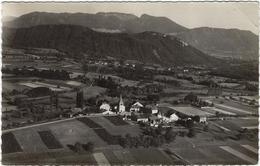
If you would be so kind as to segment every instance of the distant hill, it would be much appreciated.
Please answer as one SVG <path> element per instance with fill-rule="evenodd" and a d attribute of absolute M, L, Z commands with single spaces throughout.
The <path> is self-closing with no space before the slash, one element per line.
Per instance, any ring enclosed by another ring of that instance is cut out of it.
<path fill-rule="evenodd" d="M 137 33 L 147 31 L 154 31 L 162 33 L 177 33 L 188 29 L 180 25 L 165 17 L 156 17 L 145 14 L 140 17 L 131 14 L 119 13 L 114 12 L 108 13 L 101 12 L 96 14 L 78 13 L 57 13 L 37 12 L 33 12 L 28 14 L 23 15 L 11 21 L 5 22 L 4 26 L 16 28 L 29 27 L 40 25 L 46 25 L 55 24 L 53 25 L 64 24 L 78 25 L 82 26 L 97 30 L 101 29 L 102 31 L 121 32 Z"/>
<path fill-rule="evenodd" d="M 248 60 L 258 60 L 258 36 L 249 31 L 240 30 L 236 29 L 231 29 L 211 28 L 204 27 L 200 28 L 191 29 L 177 34 L 175 36 L 186 42 L 207 54 L 217 57 L 226 58 L 230 58 Z"/>
<path fill-rule="evenodd" d="M 145 14 L 139 17 L 131 14 L 112 12 L 107 13 L 103 12 L 94 14 L 82 13 L 58 13 L 36 12 L 32 12 L 16 18 L 3 18 L 3 25 L 7 27 L 16 28 L 24 28 L 42 25 L 77 25 L 87 27 L 98 32 L 113 33 L 138 33 L 148 31 L 152 31 L 162 33 L 175 35 L 176 37 L 202 51 L 206 54 L 219 58 L 251 60 L 258 60 L 258 36 L 249 31 L 234 29 L 208 28 L 206 27 L 191 29 L 186 28 L 165 17 L 156 17 Z"/>
<path fill-rule="evenodd" d="M 2 22 L 9 22 L 14 20 L 18 17 L 10 16 L 5 16 L 3 17 L 2 18 Z"/>
<path fill-rule="evenodd" d="M 174 65 L 192 64 L 207 65 L 212 66 L 218 64 L 222 64 L 222 61 L 205 54 L 191 46 L 185 44 L 178 39 L 171 36 L 155 32 L 144 32 L 135 34 L 119 33 L 105 33 L 97 32 L 85 27 L 72 25 L 43 25 L 27 28 L 20 28 L 16 29 L 10 28 L 3 28 L 3 46 L 16 47 L 36 47 L 57 49 L 58 50 L 66 53 L 76 58 L 82 58 L 82 56 L 101 57 L 113 57 L 118 59 L 131 60 L 136 60 L 141 62 Z"/>

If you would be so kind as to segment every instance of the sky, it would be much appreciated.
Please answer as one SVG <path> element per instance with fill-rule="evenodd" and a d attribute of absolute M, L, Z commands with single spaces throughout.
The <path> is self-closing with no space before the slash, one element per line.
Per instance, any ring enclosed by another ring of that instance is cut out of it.
<path fill-rule="evenodd" d="M 155 16 L 164 16 L 179 24 L 188 28 L 206 27 L 227 28 L 225 29 L 235 28 L 245 30 L 249 30 L 258 35 L 259 16 L 258 11 L 258 2 L 144 2 L 127 2 L 102 2 L 68 3 L 54 3 L 48 2 L 42 3 L 38 2 L 30 3 L 13 3 L 9 2 L 7 3 L 2 3 L 2 16 L 18 16 L 35 11 L 50 12 L 58 13 L 63 12 L 75 13 L 76 12 L 87 13 L 108 12 L 117 12 L 128 13 L 140 16 L 143 14 L 147 14 Z"/>

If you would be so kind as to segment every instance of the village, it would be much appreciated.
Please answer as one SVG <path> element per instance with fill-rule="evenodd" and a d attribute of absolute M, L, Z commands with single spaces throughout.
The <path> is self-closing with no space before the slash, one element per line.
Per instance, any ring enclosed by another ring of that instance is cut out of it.
<path fill-rule="evenodd" d="M 15 127 L 27 125 L 53 119 L 69 118 L 96 114 L 99 115 L 117 115 L 126 120 L 145 123 L 155 127 L 163 124 L 167 126 L 168 124 L 182 120 L 195 119 L 199 122 L 207 123 L 207 119 L 211 119 L 229 116 L 237 116 L 244 115 L 257 116 L 257 97 L 253 96 L 257 86 L 256 82 L 248 82 L 222 77 L 210 75 L 210 70 L 202 66 L 179 66 L 168 68 L 157 65 L 141 64 L 135 61 L 119 61 L 112 59 L 86 59 L 84 64 L 80 67 L 78 62 L 67 58 L 61 60 L 60 56 L 64 54 L 57 51 L 44 49 L 22 50 L 6 48 L 4 51 L 3 62 L 3 80 L 5 85 L 3 93 L 3 129 L 7 129 Z M 242 110 L 239 108 L 223 107 L 218 105 L 224 103 L 225 100 L 247 105 L 252 108 L 253 112 L 241 111 L 237 113 L 233 113 L 234 110 Z M 22 61 L 24 61 L 24 65 L 17 69 L 17 56 L 20 56 Z M 47 57 L 52 57 L 52 61 L 46 61 Z M 17 55 L 13 59 L 11 55 Z M 55 70 L 58 68 L 62 68 L 62 70 Z M 41 54 L 41 59 L 37 57 Z M 16 68 L 12 68 L 15 64 Z M 22 81 L 26 79 L 30 81 Z"/>
<path fill-rule="evenodd" d="M 42 158 L 46 150 L 45 145 L 50 149 L 65 152 L 70 156 L 77 158 L 95 153 L 102 153 L 112 164 L 115 160 L 106 153 L 106 148 L 111 149 L 116 148 L 113 153 L 120 158 L 116 151 L 120 153 L 125 150 L 129 151 L 131 156 L 135 154 L 135 149 L 141 151 L 136 154 L 144 153 L 159 156 L 164 153 L 158 160 L 170 163 L 193 163 L 193 159 L 184 154 L 188 151 L 194 150 L 197 154 L 196 146 L 204 146 L 217 144 L 216 148 L 222 147 L 223 141 L 227 141 L 226 146 L 241 144 L 253 146 L 253 141 L 257 139 L 258 121 L 258 95 L 257 90 L 258 82 L 239 78 L 214 75 L 211 69 L 204 66 L 184 65 L 165 67 L 158 64 L 143 64 L 133 60 L 99 59 L 93 59 L 85 58 L 83 62 L 76 60 L 61 57 L 62 53 L 55 50 L 37 49 L 26 50 L 9 48 L 4 53 L 3 60 L 2 123 L 2 129 L 5 134 L 3 141 L 18 145 L 12 148 L 7 144 L 4 151 L 6 161 L 17 160 L 8 154 L 24 152 L 24 157 L 34 149 L 27 140 L 40 138 L 43 142 L 36 146 L 40 153 L 38 157 Z M 180 142 L 193 145 L 191 147 L 173 149 L 179 146 Z M 226 154 L 230 158 L 230 162 L 223 161 L 223 163 L 234 163 L 234 158 Z M 46 160 L 50 158 L 65 161 L 60 157 L 52 157 L 48 156 Z M 212 163 L 225 157 L 221 156 L 216 159 L 212 159 Z M 135 157 L 130 163 L 134 163 L 140 156 Z M 251 159 L 248 163 L 254 163 L 256 159 Z M 161 151 L 156 148 L 162 148 L 168 152 Z M 181 155 L 181 159 L 171 154 Z M 29 135 L 24 135 L 22 131 L 26 131 Z M 216 150 L 211 150 L 212 155 Z M 24 148 L 19 148 L 21 144 Z M 206 161 L 201 159 L 201 163 Z M 68 133 L 65 137 L 64 133 Z M 88 159 L 84 158 L 84 162 Z"/>

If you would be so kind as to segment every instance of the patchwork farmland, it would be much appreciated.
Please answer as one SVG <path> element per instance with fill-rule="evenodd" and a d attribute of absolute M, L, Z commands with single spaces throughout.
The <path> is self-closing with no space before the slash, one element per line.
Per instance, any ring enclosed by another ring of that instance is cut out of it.
<path fill-rule="evenodd" d="M 2 148 L 4 164 L 17 164 L 35 163 L 50 164 L 54 163 L 65 164 L 202 164 L 206 161 L 212 164 L 238 164 L 236 163 L 252 164 L 252 162 L 257 161 L 257 151 L 253 151 L 257 146 L 251 142 L 245 141 L 240 143 L 236 143 L 230 140 L 226 140 L 225 144 L 230 148 L 234 149 L 247 156 L 251 155 L 251 159 L 247 160 L 239 155 L 234 155 L 232 150 L 221 149 L 222 141 L 214 140 L 212 143 L 213 135 L 207 132 L 200 132 L 195 138 L 191 139 L 187 137 L 177 137 L 175 141 L 168 145 L 167 144 L 158 149 L 153 147 L 147 148 L 142 147 L 134 148 L 124 148 L 118 145 L 117 141 L 117 136 L 128 134 L 133 135 L 139 135 L 141 132 L 139 126 L 132 124 L 121 124 L 116 117 L 106 117 L 99 116 L 95 117 L 85 117 L 47 124 L 43 124 L 38 126 L 8 131 L 4 132 L 2 138 L 4 145 Z M 93 152 L 86 152 L 80 153 L 72 151 L 69 146 L 73 145 L 78 142 L 84 144 L 90 141 L 93 142 L 95 147 Z M 211 125 L 211 130 L 219 133 L 223 132 L 218 127 Z"/>

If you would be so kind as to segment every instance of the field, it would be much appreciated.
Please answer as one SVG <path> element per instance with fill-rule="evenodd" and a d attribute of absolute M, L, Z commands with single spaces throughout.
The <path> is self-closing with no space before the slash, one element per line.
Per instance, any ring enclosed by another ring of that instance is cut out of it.
<path fill-rule="evenodd" d="M 204 164 L 205 164 L 205 158 L 207 162 L 207 164 L 251 164 L 247 162 L 242 160 L 239 158 L 223 150 L 216 146 L 209 146 L 207 147 L 202 147 L 186 149 L 184 148 L 173 149 L 172 151 L 179 155 L 183 157 L 185 161 L 188 161 L 189 163 Z"/>
<path fill-rule="evenodd" d="M 9 145 L 4 142 L 12 140 L 12 149 L 13 147 L 12 152 L 3 154 L 3 163 L 7 164 L 54 164 L 52 163 L 61 164 L 120 164 L 188 164 L 252 164 L 257 158 L 256 143 L 245 140 L 241 142 L 235 142 L 228 139 L 224 141 L 215 139 L 215 135 L 220 135 L 223 131 L 210 122 L 209 132 L 198 131 L 194 138 L 183 137 L 177 136 L 175 141 L 160 148 L 127 148 L 125 149 L 118 145 L 114 142 L 117 135 L 124 135 L 128 133 L 133 136 L 138 136 L 141 132 L 138 126 L 132 124 L 124 125 L 114 125 L 107 117 L 98 116 L 92 117 L 66 120 L 66 121 L 12 131 L 12 139 L 5 135 L 10 133 L 4 133 L 3 143 L 4 143 L 3 152 Z M 84 144 L 90 141 L 94 143 L 94 149 L 93 153 L 74 153 L 67 145 L 73 145 L 77 142 Z M 238 156 L 234 155 L 232 149 L 237 151 L 252 158 L 248 161 Z M 241 122 L 241 126 L 250 125 L 255 125 L 255 122 L 249 123 L 246 119 Z M 55 149 L 48 149 L 56 143 L 60 144 L 61 148 Z M 221 147 L 224 145 L 228 146 L 231 151 L 227 151 Z M 13 145 L 14 144 L 19 145 L 20 149 Z M 39 133 L 43 131 L 42 138 Z M 233 119 L 230 123 L 236 123 Z M 224 123 L 219 123 L 219 125 L 224 125 Z M 48 143 L 43 141 L 48 139 Z M 50 143 L 51 145 L 46 145 Z"/>
<path fill-rule="evenodd" d="M 109 145 L 116 145 L 118 144 L 117 137 L 113 135 L 112 135 L 103 128 L 97 128 L 93 130 L 95 131 L 95 133 L 101 138 Z"/>
<path fill-rule="evenodd" d="M 80 118 L 76 119 L 79 120 L 79 121 L 84 123 L 86 125 L 91 128 L 102 128 L 102 126 L 100 126 L 100 125 L 96 123 L 92 120 L 86 117 L 82 118 Z"/>
<path fill-rule="evenodd" d="M 60 86 L 48 83 L 43 82 L 39 82 L 38 81 L 34 82 L 22 82 L 18 84 L 26 86 L 30 88 L 45 87 L 49 88 L 54 91 L 63 91 L 70 90 L 70 88 L 64 86 Z"/>
<path fill-rule="evenodd" d="M 4 79 L 3 78 L 2 83 L 3 92 L 9 92 L 15 89 L 15 90 L 22 91 L 25 89 L 27 89 L 29 88 L 23 85 L 20 85 L 16 83 L 14 83 L 11 81 L 9 81 Z"/>
<path fill-rule="evenodd" d="M 129 150 L 130 152 L 136 160 L 136 163 L 149 164 L 171 164 L 172 162 L 172 161 L 168 156 L 164 154 L 160 151 L 152 148 L 141 148 L 137 149 L 131 149 Z"/>
<path fill-rule="evenodd" d="M 92 87 L 86 86 L 88 87 L 84 87 L 83 90 L 84 95 L 84 99 L 88 99 L 92 97 L 95 97 L 104 93 L 105 93 L 106 89 L 98 86 L 90 86 Z M 76 92 L 66 92 L 68 93 L 64 93 L 59 96 L 63 97 L 70 98 L 74 100 L 76 99 Z"/>
<path fill-rule="evenodd" d="M 48 127 L 63 146 L 66 150 L 66 151 L 70 151 L 71 150 L 67 148 L 67 145 L 73 145 L 77 142 L 83 143 L 92 142 L 94 143 L 96 149 L 97 148 L 106 147 L 107 145 L 107 143 L 102 140 L 94 131 L 94 130 L 83 123 L 77 120 L 73 120 L 62 123 L 59 123 L 53 124 Z"/>
<path fill-rule="evenodd" d="M 138 136 L 141 132 L 140 128 L 139 127 L 135 125 L 132 125 L 128 124 L 130 125 L 117 126 L 110 122 L 107 118 L 103 117 L 90 117 L 90 119 L 91 119 L 100 125 L 110 133 L 113 135 L 124 135 L 129 134 L 133 136 Z"/>
<path fill-rule="evenodd" d="M 253 144 L 246 141 L 241 140 L 238 144 L 229 139 L 222 140 L 214 138 L 216 136 L 225 135 L 224 132 L 219 129 L 215 128 L 217 126 L 211 126 L 209 130 L 211 133 L 197 133 L 195 137 L 193 138 L 184 137 L 184 138 L 179 137 L 172 143 L 168 146 L 172 153 L 176 154 L 176 155 L 181 157 L 185 163 L 190 164 L 219 164 L 256 164 L 257 158 L 257 151 L 252 154 L 247 149 L 241 146 L 245 144 L 250 147 L 255 147 L 252 149 L 257 149 L 257 145 L 255 143 Z M 221 148 L 223 145 L 227 146 L 242 153 L 248 157 L 252 157 L 254 162 L 249 162 L 240 156 L 236 156 L 233 154 Z"/>
<path fill-rule="evenodd" d="M 2 134 L 2 151 L 5 155 L 5 153 L 22 152 L 22 150 L 14 135 L 12 135 L 14 134 L 10 132 L 8 133 Z"/>
<path fill-rule="evenodd" d="M 193 116 L 197 116 L 195 115 L 200 116 L 211 116 L 214 114 L 209 113 L 193 107 L 182 107 L 176 106 L 178 107 L 168 107 L 170 108 L 177 111 L 178 112 L 179 112 L 186 115 Z"/>
<path fill-rule="evenodd" d="M 53 135 L 51 131 L 40 131 L 38 132 L 44 144 L 50 149 L 57 149 L 62 148 L 62 146 L 59 142 Z"/>
<path fill-rule="evenodd" d="M 117 116 L 106 116 L 105 118 L 107 119 L 112 123 L 117 126 L 128 125 L 128 123 L 121 118 Z"/>
<path fill-rule="evenodd" d="M 3 90 L 6 91 L 11 91 L 14 89 L 21 91 L 25 89 L 29 89 L 39 87 L 47 87 L 55 91 L 62 91 L 71 90 L 71 88 L 77 87 L 82 85 L 82 83 L 75 81 L 69 81 L 65 82 L 60 80 L 53 80 L 45 79 L 40 81 L 36 81 L 40 79 L 36 77 L 12 77 L 10 78 L 4 78 L 3 81 Z"/>
<path fill-rule="evenodd" d="M 238 115 L 235 113 L 231 113 L 233 112 L 226 111 L 222 109 L 213 107 L 205 107 L 203 108 L 202 109 L 202 110 L 213 114 L 216 114 L 217 112 L 221 114 L 232 115 Z"/>
<path fill-rule="evenodd" d="M 230 130 L 239 130 L 245 128 L 258 128 L 258 120 L 259 119 L 251 117 L 253 118 L 244 119 L 240 118 L 241 119 L 232 119 L 226 120 L 215 122 L 216 123 L 217 123 L 222 126 Z"/>
<path fill-rule="evenodd" d="M 77 163 L 92 164 L 96 164 L 96 160 L 92 154 L 77 155 L 68 148 L 68 145 L 74 145 L 77 141 L 84 144 L 90 141 L 93 142 L 96 150 L 95 151 L 104 153 L 110 162 L 115 161 L 115 155 L 106 153 L 105 150 L 111 146 L 115 146 L 115 149 L 123 149 L 119 146 L 111 145 L 111 140 L 115 140 L 113 134 L 105 129 L 101 125 L 96 123 L 92 120 L 88 118 L 84 118 L 84 121 L 81 117 L 81 121 L 77 120 L 69 120 L 69 121 L 43 125 L 36 127 L 28 128 L 14 131 L 11 133 L 7 133 L 3 134 L 3 142 L 5 145 L 1 148 L 3 148 L 3 152 L 10 153 L 3 156 L 3 161 L 6 163 L 50 163 L 58 162 L 59 163 Z M 114 126 L 110 121 L 105 118 L 101 117 L 94 117 L 101 120 L 106 119 L 106 123 L 110 123 L 110 126 Z M 123 130 L 115 128 L 113 130 L 119 133 Z M 15 153 L 21 151 L 20 144 L 23 149 L 23 153 Z M 130 126 L 133 128 L 139 128 L 136 126 Z M 110 138 L 108 142 L 106 142 L 107 138 Z M 35 157 L 32 159 L 33 155 Z M 100 135 L 104 134 L 104 136 Z"/>
<path fill-rule="evenodd" d="M 212 99 L 212 100 L 215 104 L 217 106 L 224 109 L 225 110 L 238 114 L 246 114 L 257 113 L 257 107 L 250 106 L 241 104 L 237 102 L 231 100 L 221 99 Z"/>

